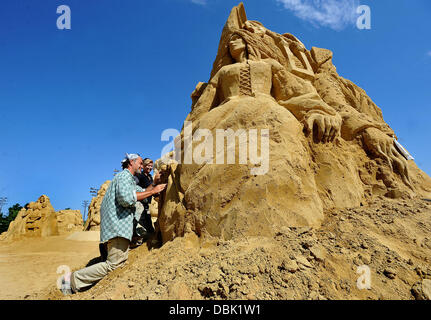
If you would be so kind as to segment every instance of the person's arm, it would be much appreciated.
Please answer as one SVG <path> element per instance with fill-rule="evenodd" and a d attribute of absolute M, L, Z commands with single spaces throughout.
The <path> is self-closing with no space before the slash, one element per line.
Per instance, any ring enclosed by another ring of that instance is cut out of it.
<path fill-rule="evenodd" d="M 151 185 L 143 192 L 136 192 L 137 200 L 137 201 L 141 201 L 155 194 L 159 193 L 165 189 L 166 185 L 167 184 L 160 184 L 156 186 Z"/>
<path fill-rule="evenodd" d="M 134 188 L 135 183 L 132 177 L 130 176 L 126 176 L 122 175 L 119 179 L 116 186 L 116 199 L 119 204 L 124 207 L 130 207 L 134 206 L 137 200 L 136 197 L 136 192 Z"/>

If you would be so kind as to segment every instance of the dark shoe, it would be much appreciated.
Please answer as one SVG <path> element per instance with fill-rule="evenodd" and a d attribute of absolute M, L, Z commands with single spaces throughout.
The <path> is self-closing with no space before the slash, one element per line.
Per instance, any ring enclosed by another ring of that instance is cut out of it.
<path fill-rule="evenodd" d="M 142 245 L 143 243 L 143 239 L 141 238 L 133 238 L 131 243 L 130 244 L 130 248 L 133 249 Z"/>

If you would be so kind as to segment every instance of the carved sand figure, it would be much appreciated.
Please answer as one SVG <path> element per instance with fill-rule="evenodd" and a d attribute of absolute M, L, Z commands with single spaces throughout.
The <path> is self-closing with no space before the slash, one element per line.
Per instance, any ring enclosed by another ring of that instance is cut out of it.
<path fill-rule="evenodd" d="M 0 240 L 8 240 L 12 241 L 29 237 L 45 237 L 56 236 L 66 234 L 74 231 L 78 231 L 82 230 L 83 222 L 81 214 L 79 210 L 65 210 L 55 211 L 49 199 L 46 195 L 41 195 L 37 201 L 31 202 L 24 208 L 19 211 L 15 220 L 10 223 L 8 230 L 0 235 Z"/>
<path fill-rule="evenodd" d="M 92 198 L 91 202 L 88 209 L 88 217 L 86 221 L 85 222 L 83 230 L 86 231 L 95 231 L 100 230 L 100 210 L 102 201 L 108 187 L 111 181 L 109 180 L 104 182 L 97 192 L 97 196 Z"/>
<path fill-rule="evenodd" d="M 332 52 L 326 50 L 326 60 L 317 67 L 317 71 L 316 80 L 314 84 L 322 99 L 339 112 L 343 119 L 342 136 L 346 141 L 353 140 L 356 136 L 361 139 L 366 150 L 378 157 L 384 159 L 392 172 L 395 168 L 406 185 L 413 189 L 409 176 L 407 160 L 398 151 L 394 144 L 395 133 L 384 121 L 381 111 L 366 94 L 363 90 L 350 81 L 343 78 L 338 75 L 334 66 L 330 63 L 332 58 Z M 321 52 L 326 49 L 322 49 L 312 48 L 312 54 L 317 55 L 317 51 Z"/>
<path fill-rule="evenodd" d="M 411 161 L 406 161 L 394 147 L 394 132 L 384 121 L 380 110 L 362 90 L 349 81 L 338 76 L 332 63 L 332 54 L 329 50 L 314 48 L 310 51 L 292 34 L 278 34 L 267 29 L 259 22 L 247 20 L 244 8 L 241 4 L 232 10 L 223 30 L 218 51 L 208 83 L 199 82 L 192 96 L 192 109 L 186 120 L 193 122 L 193 133 L 198 129 L 207 129 L 216 137 L 216 130 L 269 129 L 269 171 L 262 175 L 250 175 L 251 164 L 171 164 L 166 167 L 168 188 L 160 198 L 158 226 L 163 243 L 193 231 L 200 236 L 220 237 L 226 239 L 251 235 L 271 235 L 281 227 L 320 226 L 326 209 L 360 206 L 377 195 L 411 198 L 420 195 L 431 196 L 431 179 Z M 182 146 L 186 145 L 184 127 L 180 137 Z M 233 147 L 238 155 L 239 148 L 237 144 Z M 193 148 L 201 142 L 193 140 Z M 181 159 L 185 159 L 182 149 Z"/>
<path fill-rule="evenodd" d="M 393 131 L 384 121 L 380 110 L 362 90 L 350 81 L 342 78 L 336 72 L 336 68 L 331 64 L 332 54 L 329 50 L 312 48 L 311 52 L 307 51 L 303 43 L 291 34 L 280 35 L 265 28 L 259 21 L 247 21 L 243 24 L 245 29 L 261 37 L 261 41 L 265 42 L 268 49 L 272 46 L 273 50 L 268 51 L 268 56 L 280 62 L 290 72 L 304 79 L 310 80 L 316 88 L 321 98 L 338 112 L 343 119 L 342 131 L 344 140 L 351 140 L 356 136 L 360 135 L 367 150 L 373 154 L 386 160 L 391 170 L 394 171 L 394 165 L 406 185 L 412 188 L 406 160 L 397 150 L 393 142 L 395 135 Z M 315 65 L 316 73 L 314 71 L 312 65 Z M 313 57 L 317 62 L 313 62 Z"/>

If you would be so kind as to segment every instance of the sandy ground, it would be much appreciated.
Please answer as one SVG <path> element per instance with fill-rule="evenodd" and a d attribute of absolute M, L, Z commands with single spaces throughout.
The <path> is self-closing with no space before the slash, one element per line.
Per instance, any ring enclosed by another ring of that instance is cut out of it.
<path fill-rule="evenodd" d="M 420 199 L 406 200 L 395 200 L 382 197 L 365 206 L 328 211 L 325 220 L 320 228 L 281 228 L 271 237 L 241 237 L 234 240 L 200 239 L 192 233 L 167 243 L 161 247 L 149 250 L 145 245 L 132 250 L 124 267 L 115 270 L 89 290 L 65 297 L 54 286 L 29 299 L 118 300 L 128 299 L 175 300 L 215 299 L 288 300 L 292 299 L 365 300 L 394 299 L 415 300 L 414 288 L 424 279 L 431 280 L 431 202 Z M 364 284 L 368 272 L 369 288 L 358 287 L 358 280 L 362 278 Z"/>
<path fill-rule="evenodd" d="M 46 238 L 34 238 L 8 243 L 0 241 L 0 299 L 39 299 L 108 300 L 139 299 L 146 300 L 173 299 L 177 300 L 214 299 L 288 300 L 292 299 L 367 300 L 392 299 L 415 300 L 417 285 L 431 279 L 431 202 L 422 199 L 394 200 L 382 197 L 363 207 L 327 211 L 325 220 L 320 228 L 282 228 L 270 237 L 249 237 L 227 240 L 205 238 L 199 239 L 194 233 L 167 243 L 160 248 L 149 248 L 144 245 L 132 250 L 124 267 L 115 270 L 89 290 L 65 298 L 56 287 L 56 281 L 61 274 L 57 274 L 57 267 L 67 264 L 72 271 L 83 267 L 92 259 L 99 256 L 97 241 L 76 241 L 66 240 L 69 235 Z M 370 287 L 365 289 L 358 287 L 358 267 L 368 267 Z M 76 235 L 72 238 L 83 240 L 91 237 Z"/>
<path fill-rule="evenodd" d="M 79 241 L 65 240 L 70 234 L 66 235 L 44 238 L 30 238 L 12 242 L 0 242 L 0 300 L 19 299 L 25 299 L 46 288 L 55 285 L 57 280 L 64 272 L 57 273 L 57 267 L 64 265 L 74 269 L 84 266 L 92 259 L 99 256 L 98 242 L 94 241 Z"/>

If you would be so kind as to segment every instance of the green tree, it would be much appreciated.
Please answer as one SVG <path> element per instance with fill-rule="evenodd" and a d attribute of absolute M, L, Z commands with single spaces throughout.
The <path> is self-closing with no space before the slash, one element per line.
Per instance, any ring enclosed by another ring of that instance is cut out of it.
<path fill-rule="evenodd" d="M 16 204 L 8 209 L 9 215 L 8 213 L 8 217 L 12 222 L 15 219 L 19 211 L 23 208 L 20 204 L 16 203 Z"/>
<path fill-rule="evenodd" d="M 7 231 L 9 224 L 8 222 L 7 224 L 7 218 L 2 215 L 0 217 L 0 233 Z"/>
<path fill-rule="evenodd" d="M 20 204 L 16 203 L 16 204 L 9 208 L 8 211 L 8 215 L 6 216 L 1 216 L 0 219 L 0 233 L 7 231 L 8 228 L 10 223 L 15 219 L 19 211 L 23 208 Z"/>

